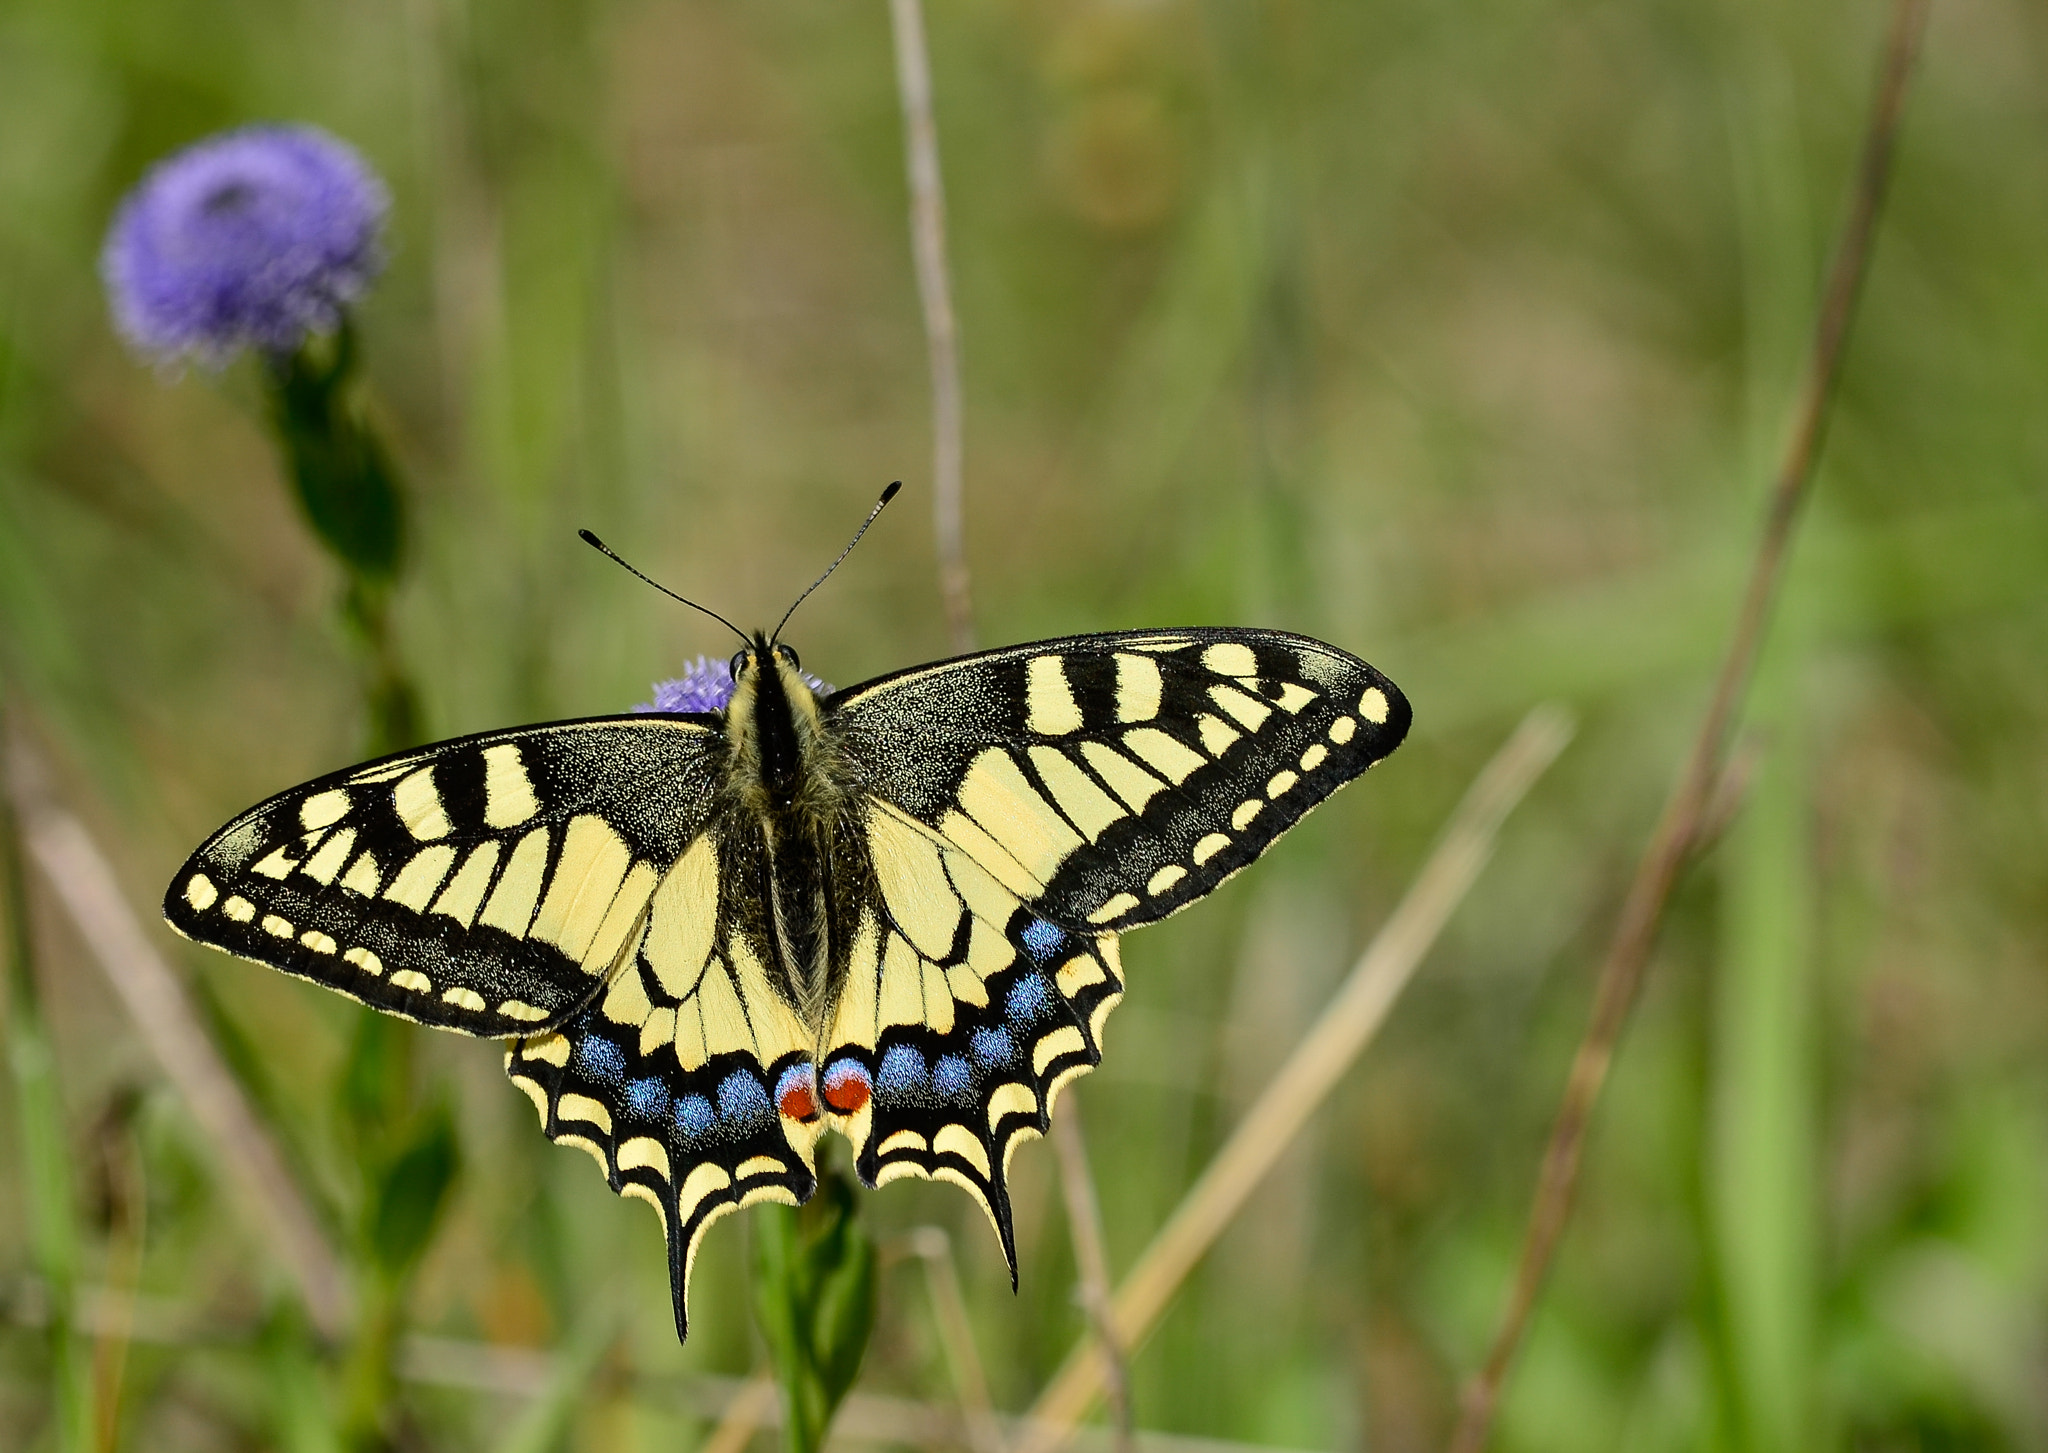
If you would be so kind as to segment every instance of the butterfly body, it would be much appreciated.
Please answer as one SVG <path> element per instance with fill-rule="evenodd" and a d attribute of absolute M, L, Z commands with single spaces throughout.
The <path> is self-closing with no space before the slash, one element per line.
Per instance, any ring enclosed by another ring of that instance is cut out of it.
<path fill-rule="evenodd" d="M 591 1152 L 614 1190 L 654 1204 L 667 1233 L 679 1333 L 690 1264 L 706 1227 L 756 1199 L 802 1202 L 815 1187 L 814 1146 L 828 1128 L 853 1142 L 857 1174 L 871 1187 L 908 1174 L 956 1182 L 984 1208 L 1015 1270 L 1006 1167 L 1017 1145 L 1044 1130 L 1060 1087 L 1099 1062 L 1104 1023 L 1124 991 L 1118 935 L 1178 911 L 1250 863 L 1301 815 L 1399 745 L 1410 711 L 1395 687 L 1365 662 L 1310 638 L 1264 630 L 1194 629 L 1081 636 L 986 652 L 819 693 L 788 648 L 758 635 L 734 660 L 734 693 L 718 713 L 645 713 L 485 733 L 362 765 L 278 795 L 231 822 L 197 851 L 169 888 L 165 915 L 180 932 L 422 1022 L 508 1040 L 507 1073 L 533 1100 L 548 1136 Z"/>

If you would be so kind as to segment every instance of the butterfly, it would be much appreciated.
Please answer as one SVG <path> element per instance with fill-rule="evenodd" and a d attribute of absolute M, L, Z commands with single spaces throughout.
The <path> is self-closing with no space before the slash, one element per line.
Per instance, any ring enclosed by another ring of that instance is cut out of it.
<path fill-rule="evenodd" d="M 178 933 L 424 1024 L 507 1041 L 506 1072 L 534 1103 L 547 1136 L 593 1155 L 614 1192 L 648 1200 L 664 1223 L 678 1337 L 686 1336 L 689 1274 L 704 1231 L 722 1215 L 759 1200 L 801 1203 L 814 1191 L 816 1143 L 828 1128 L 847 1137 L 866 1186 L 915 1175 L 959 1184 L 985 1211 L 1017 1276 L 1006 1171 L 1016 1146 L 1046 1130 L 1059 1089 L 1100 1062 L 1105 1020 L 1125 992 L 1118 936 L 1186 908 L 1254 860 L 1311 808 L 1395 749 L 1409 728 L 1410 705 L 1385 676 L 1346 652 L 1299 634 L 1244 628 L 1145 630 L 1075 636 L 960 656 L 836 690 L 816 690 L 777 626 L 732 657 L 733 692 L 721 711 L 634 713 L 485 732 L 378 759 L 285 791 L 230 821 L 193 854 L 168 888 L 164 915 Z"/>

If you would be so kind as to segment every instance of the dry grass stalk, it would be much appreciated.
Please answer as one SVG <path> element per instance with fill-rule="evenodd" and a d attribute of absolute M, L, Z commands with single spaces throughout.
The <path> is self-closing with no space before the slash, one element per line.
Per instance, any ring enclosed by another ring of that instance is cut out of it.
<path fill-rule="evenodd" d="M 340 1338 L 349 1320 L 348 1285 L 342 1264 L 265 1127 L 213 1045 L 177 977 L 127 903 L 114 872 L 81 821 L 56 799 L 45 764 L 18 732 L 7 741 L 8 777 L 26 847 L 115 989 L 144 1040 L 209 1141 L 229 1178 L 253 1210 L 274 1252 L 296 1284 L 312 1324 L 328 1339 Z"/>
<path fill-rule="evenodd" d="M 1572 727 L 1562 709 L 1543 705 L 1532 712 L 1473 782 L 1408 891 L 1324 1011 L 1190 1190 L 1117 1291 L 1113 1305 L 1115 1333 L 1125 1348 L 1136 1347 L 1153 1327 L 1171 1297 L 1361 1052 L 1486 862 L 1503 820 L 1568 742 Z M 1102 1389 L 1106 1370 L 1093 1341 L 1074 1352 L 1040 1395 L 1018 1453 L 1050 1453 L 1065 1442 Z"/>
<path fill-rule="evenodd" d="M 949 1238 L 942 1228 L 924 1225 L 911 1231 L 906 1239 L 907 1249 L 922 1261 L 943 1350 L 958 1396 L 973 1453 L 1005 1453 L 1005 1439 L 995 1415 L 985 1370 L 973 1332 Z"/>
<path fill-rule="evenodd" d="M 717 1426 L 701 1448 L 700 1453 L 743 1453 L 761 1426 L 777 1417 L 779 1410 L 779 1399 L 772 1377 L 763 1372 L 746 1381 L 730 1399 Z"/>
<path fill-rule="evenodd" d="M 1060 1161 L 1061 1181 L 1076 1259 L 1081 1300 L 1104 1368 L 1105 1389 L 1117 1440 L 1118 1453 L 1132 1453 L 1136 1423 L 1130 1397 L 1127 1360 L 1115 1327 L 1105 1233 L 1074 1092 L 1067 1091 L 1066 1111 L 1053 1122 L 1052 1136 Z"/>
<path fill-rule="evenodd" d="M 1591 1021 L 1578 1048 L 1543 1162 L 1513 1288 L 1484 1365 L 1467 1390 L 1450 1453 L 1480 1453 L 1486 1442 L 1506 1373 L 1521 1342 L 1569 1213 L 1590 1119 L 1636 994 L 1670 894 L 1712 814 L 1730 740 L 1781 581 L 1792 534 L 1809 490 L 1889 174 L 1904 98 L 1926 20 L 1927 0 L 1896 0 L 1877 94 L 1864 136 L 1854 196 L 1839 238 L 1807 362 L 1794 426 L 1774 482 L 1764 526 L 1733 633 L 1690 756 L 1641 859 L 1601 969 Z"/>
<path fill-rule="evenodd" d="M 889 0 L 899 95 L 904 117 L 911 236 L 931 373 L 934 450 L 933 507 L 941 589 L 954 647 L 961 652 L 972 649 L 974 636 L 970 581 L 964 546 L 963 431 L 958 335 L 946 253 L 943 194 L 933 104 L 931 74 L 921 0 Z"/>

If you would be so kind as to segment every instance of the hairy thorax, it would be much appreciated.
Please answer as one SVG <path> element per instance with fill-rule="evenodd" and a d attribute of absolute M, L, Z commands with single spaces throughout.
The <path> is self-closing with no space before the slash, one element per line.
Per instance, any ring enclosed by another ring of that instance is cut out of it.
<path fill-rule="evenodd" d="M 762 906 L 752 921 L 740 924 L 790 1004 L 812 1027 L 822 1032 L 837 998 L 854 906 L 870 871 L 850 814 L 855 810 L 850 767 L 811 689 L 785 648 L 771 647 L 757 635 L 755 647 L 736 660 L 735 691 L 725 711 L 728 752 L 721 813 L 732 889 Z"/>

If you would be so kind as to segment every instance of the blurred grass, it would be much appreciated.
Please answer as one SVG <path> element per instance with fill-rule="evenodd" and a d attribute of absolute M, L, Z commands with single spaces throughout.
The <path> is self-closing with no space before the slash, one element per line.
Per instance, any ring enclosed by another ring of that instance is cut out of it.
<path fill-rule="evenodd" d="M 1214 901 L 1126 945 L 1133 986 L 1085 1099 L 1113 1258 L 1127 1265 L 1377 922 L 1480 760 L 1531 701 L 1562 696 L 1587 723 L 1366 1061 L 1132 1368 L 1141 1424 L 1308 1447 L 1432 1447 L 1496 1305 L 1597 948 L 1719 652 L 1868 85 L 1880 6 L 1707 3 L 1328 6 L 1060 0 L 929 9 L 968 398 L 968 536 L 985 639 L 1195 620 L 1275 624 L 1322 634 L 1383 666 L 1418 704 L 1415 740 Z M 224 0 L 15 0 L 0 10 L 0 667 L 145 907 L 192 843 L 247 802 L 351 758 L 361 730 L 333 575 L 289 513 L 249 377 L 161 376 L 125 357 L 108 330 L 92 264 L 112 202 L 152 158 L 211 129 L 266 115 L 315 120 L 361 145 L 397 193 L 395 263 L 361 320 L 375 401 L 419 496 L 418 561 L 396 615 L 435 734 L 624 707 L 716 638 L 574 544 L 588 524 L 652 572 L 742 620 L 778 614 L 890 477 L 921 491 L 927 412 L 884 7 L 684 0 L 256 6 Z M 1500 1448 L 2048 1447 L 2044 918 L 2048 396 L 2047 18 L 2019 0 L 1938 6 L 1810 527 L 1793 565 L 1745 812 L 1681 898 L 1596 1134 L 1577 1222 L 1504 1412 Z M 518 1345 L 564 1347 L 617 1308 L 630 1329 L 612 1356 L 645 1372 L 755 1367 L 741 1217 L 704 1247 L 689 1348 L 674 1348 L 658 1226 L 536 1131 L 487 1046 L 416 1033 L 419 1085 L 452 1105 L 466 1174 L 420 1276 L 413 1326 Z M 141 1291 L 249 1330 L 245 1341 L 134 1348 L 122 1419 L 129 1448 L 315 1447 L 274 1412 L 295 1342 L 262 1327 L 278 1290 L 170 1103 L 144 1115 L 149 1205 Z M 865 1200 L 878 1239 L 930 1221 L 950 1228 L 998 1407 L 1019 1408 L 1082 1328 L 1048 1149 L 1015 1161 L 1021 1290 L 1014 1300 L 980 1217 L 951 1188 L 898 1185 Z M 189 950 L 184 961 L 250 1046 L 273 1114 L 332 1204 L 348 1206 L 357 1178 L 334 1102 L 360 1011 L 274 974 Z M 944 628 L 921 510 L 902 510 L 792 624 L 807 666 L 843 684 L 943 650 Z M 40 981 L 70 1144 L 124 1086 L 156 1079 L 79 945 L 36 913 Z M 866 1387 L 950 1398 L 924 1297 L 888 1275 Z M 0 1332 L 0 1446 L 56 1446 L 45 1334 Z M 36 1261 L 19 1105 L 0 1124 L 0 1288 L 17 1311 Z M 408 1424 L 424 1447 L 478 1447 L 524 1433 L 497 1399 L 408 1388 Z M 677 1429 L 600 1378 L 567 1421 L 572 1447 L 673 1446 Z M 80 1280 L 107 1277 L 108 1236 L 80 1210 Z"/>

